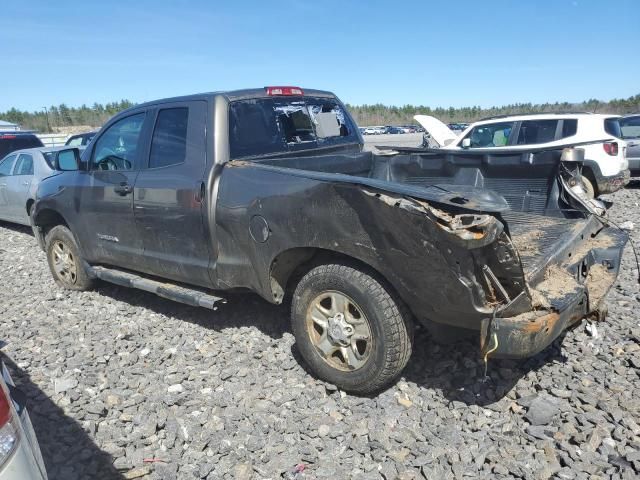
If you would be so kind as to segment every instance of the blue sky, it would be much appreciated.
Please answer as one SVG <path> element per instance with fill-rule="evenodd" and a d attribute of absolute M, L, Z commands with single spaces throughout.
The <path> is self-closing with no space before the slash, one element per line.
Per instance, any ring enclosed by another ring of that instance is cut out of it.
<path fill-rule="evenodd" d="M 280 84 L 332 90 L 348 103 L 421 104 L 433 106 L 500 105 L 517 102 L 574 101 L 628 97 L 640 93 L 640 63 L 638 59 L 640 1 L 632 0 L 440 1 L 267 0 L 263 1 L 163 1 L 159 0 L 53 1 L 10 0 L 2 4 L 0 18 L 0 111 L 12 107 L 33 110 L 54 104 L 78 105 L 127 99 L 137 102 L 190 93 Z"/>

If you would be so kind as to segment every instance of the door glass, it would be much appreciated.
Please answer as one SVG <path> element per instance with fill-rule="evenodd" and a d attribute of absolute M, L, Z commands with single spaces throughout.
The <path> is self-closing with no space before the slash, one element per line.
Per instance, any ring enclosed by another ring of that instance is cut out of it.
<path fill-rule="evenodd" d="M 92 169 L 97 170 L 129 170 L 133 169 L 140 144 L 140 136 L 145 117 L 145 113 L 140 113 L 125 118 L 118 121 L 109 127 L 100 137 L 97 141 L 93 150 Z"/>
<path fill-rule="evenodd" d="M 507 145 L 514 123 L 512 122 L 502 122 L 491 124 L 478 126 L 473 128 L 469 134 L 464 138 L 470 138 L 471 142 L 470 147 L 473 148 L 499 147 Z"/>
<path fill-rule="evenodd" d="M 72 138 L 65 144 L 68 146 L 78 146 L 82 145 L 82 137 L 74 137 L 76 138 Z"/>
<path fill-rule="evenodd" d="M 15 170 L 14 171 L 14 175 L 33 175 L 34 171 L 33 166 L 33 156 L 26 154 L 21 154 L 18 159 Z"/>
<path fill-rule="evenodd" d="M 578 120 L 576 119 L 565 119 L 563 122 L 562 133 L 562 137 L 560 138 L 566 138 L 575 135 L 577 132 L 577 126 Z"/>
<path fill-rule="evenodd" d="M 518 136 L 517 144 L 522 145 L 539 144 L 554 141 L 558 120 L 532 120 L 522 122 Z"/>
<path fill-rule="evenodd" d="M 619 121 L 622 133 L 622 139 L 636 139 L 640 138 L 640 116 L 634 117 L 623 118 Z"/>
<path fill-rule="evenodd" d="M 14 162 L 17 156 L 18 155 L 10 155 L 0 162 L 0 177 L 5 176 L 10 176 Z"/>
<path fill-rule="evenodd" d="M 159 111 L 153 135 L 149 164 L 149 168 L 154 168 L 161 167 L 183 163 L 186 157 L 186 149 L 188 118 L 188 107 L 165 109 Z"/>

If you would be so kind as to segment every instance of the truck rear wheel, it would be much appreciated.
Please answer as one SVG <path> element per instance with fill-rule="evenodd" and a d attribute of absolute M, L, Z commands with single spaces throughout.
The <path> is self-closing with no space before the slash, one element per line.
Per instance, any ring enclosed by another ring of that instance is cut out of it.
<path fill-rule="evenodd" d="M 69 229 L 61 224 L 52 228 L 47 234 L 45 240 L 45 249 L 49 266 L 54 279 L 57 284 L 66 289 L 83 291 L 91 289 L 95 281 L 89 277 L 85 270 L 85 263 L 81 256 L 73 235 Z"/>
<path fill-rule="evenodd" d="M 318 377 L 333 384 L 346 391 L 358 394 L 369 394 L 380 390 L 396 380 L 410 358 L 413 328 L 409 311 L 395 294 L 373 275 L 358 268 L 344 264 L 328 264 L 313 268 L 300 281 L 293 296 L 292 307 L 292 327 L 300 354 Z"/>

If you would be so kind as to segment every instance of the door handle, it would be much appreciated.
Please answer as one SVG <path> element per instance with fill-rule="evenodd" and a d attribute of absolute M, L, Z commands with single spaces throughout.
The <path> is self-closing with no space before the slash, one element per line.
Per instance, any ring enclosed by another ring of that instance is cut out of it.
<path fill-rule="evenodd" d="M 125 196 L 131 193 L 132 193 L 133 189 L 130 185 L 125 182 L 123 182 L 116 186 L 114 188 L 114 192 L 122 196 Z"/>
<path fill-rule="evenodd" d="M 26 186 L 30 185 L 30 182 L 28 181 L 23 181 L 22 184 Z"/>
<path fill-rule="evenodd" d="M 205 183 L 203 182 L 198 182 L 195 192 L 194 197 L 196 203 L 200 203 L 204 200 L 205 196 Z"/>

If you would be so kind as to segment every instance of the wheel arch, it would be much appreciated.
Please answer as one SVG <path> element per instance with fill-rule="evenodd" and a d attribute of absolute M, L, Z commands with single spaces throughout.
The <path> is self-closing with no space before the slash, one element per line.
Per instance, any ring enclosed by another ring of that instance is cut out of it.
<path fill-rule="evenodd" d="M 318 265 L 337 262 L 359 267 L 364 271 L 372 274 L 384 283 L 385 287 L 390 289 L 402 299 L 402 296 L 383 272 L 374 266 L 362 259 L 338 251 L 317 247 L 298 247 L 285 250 L 274 257 L 271 263 L 269 272 L 272 300 L 276 303 L 282 303 L 287 295 L 291 294 L 298 282 L 305 274 Z"/>
<path fill-rule="evenodd" d="M 69 224 L 66 220 L 63 215 L 56 210 L 50 208 L 46 208 L 37 211 L 32 220 L 34 226 L 39 228 L 42 232 L 43 236 L 52 228 L 58 225 L 63 225 L 69 229 Z"/>

